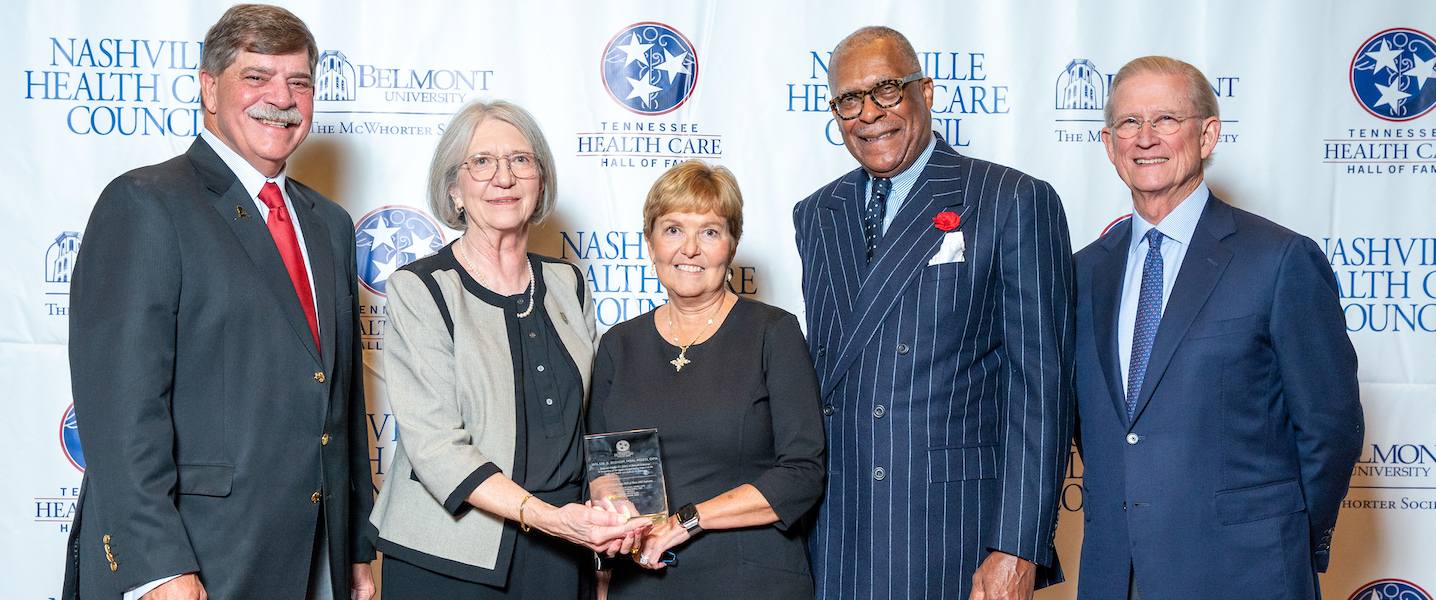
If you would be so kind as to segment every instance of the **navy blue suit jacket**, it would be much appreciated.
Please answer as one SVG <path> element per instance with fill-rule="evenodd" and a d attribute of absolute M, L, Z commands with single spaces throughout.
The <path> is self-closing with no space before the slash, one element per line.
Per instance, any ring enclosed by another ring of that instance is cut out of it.
<path fill-rule="evenodd" d="M 1079 297 L 1077 309 L 1079 438 L 1084 463 L 1085 517 L 1079 599 L 1125 598 L 1132 566 L 1143 596 L 1162 599 L 1261 598 L 1317 598 L 1316 572 L 1325 570 L 1331 533 L 1363 438 L 1363 417 L 1358 395 L 1357 358 L 1346 332 L 1335 277 L 1321 250 L 1309 239 L 1212 197 L 1207 202 L 1162 315 L 1136 406 L 1136 416 L 1129 423 L 1118 356 L 1117 319 L 1131 231 L 1129 219 L 1076 254 Z"/>
<path fill-rule="evenodd" d="M 829 451 L 828 487 L 810 543 L 818 598 L 968 598 L 974 569 L 994 548 L 1039 563 L 1039 586 L 1061 580 L 1052 542 L 1073 414 L 1071 387 L 1075 291 L 1066 216 L 1052 186 L 1009 168 L 961 156 L 941 139 L 868 265 L 861 222 L 867 175 L 860 168 L 823 187 L 795 207 L 794 218 L 802 265 L 808 341 L 820 381 Z M 944 236 L 931 219 L 943 210 L 959 214 L 966 245 L 964 261 L 928 266 Z"/>

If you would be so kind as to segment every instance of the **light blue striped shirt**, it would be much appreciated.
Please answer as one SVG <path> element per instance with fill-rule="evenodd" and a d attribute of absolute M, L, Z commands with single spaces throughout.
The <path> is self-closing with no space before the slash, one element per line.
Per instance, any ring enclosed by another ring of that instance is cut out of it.
<path fill-rule="evenodd" d="M 927 147 L 914 163 L 901 173 L 891 178 L 891 190 L 887 199 L 885 216 L 882 225 L 882 232 L 885 233 L 891 223 L 928 162 L 935 148 L 937 138 L 937 134 L 932 134 Z M 869 174 L 864 206 L 871 201 L 871 191 L 874 178 Z"/>
<path fill-rule="evenodd" d="M 1137 308 L 1139 302 L 1143 268 L 1148 248 L 1145 236 L 1154 227 L 1162 233 L 1161 254 L 1163 261 L 1163 280 L 1161 305 L 1163 312 L 1209 195 L 1209 190 L 1203 182 L 1156 226 L 1148 223 L 1134 209 L 1131 220 L 1132 234 L 1128 252 L 1118 320 L 1119 361 L 1125 390 L 1130 363 Z"/>

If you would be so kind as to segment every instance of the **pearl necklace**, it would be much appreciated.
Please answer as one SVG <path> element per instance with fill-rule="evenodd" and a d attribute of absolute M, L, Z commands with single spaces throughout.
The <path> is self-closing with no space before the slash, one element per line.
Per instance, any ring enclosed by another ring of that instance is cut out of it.
<path fill-rule="evenodd" d="M 706 323 L 700 331 L 686 346 L 679 343 L 678 332 L 674 324 L 672 317 L 672 310 L 671 302 L 667 307 L 667 312 L 668 324 L 674 335 L 673 339 L 673 343 L 680 346 L 680 355 L 669 363 L 675 366 L 676 372 L 681 372 L 682 367 L 693 362 L 686 358 L 686 350 L 701 338 L 721 310 L 723 305 L 726 301 L 726 296 L 718 305 L 713 314 L 708 318 Z"/>
<path fill-rule="evenodd" d="M 474 268 L 470 262 L 463 241 L 462 237 L 457 244 L 464 264 L 482 286 L 491 290 L 493 289 L 489 284 L 481 272 Z M 532 263 L 525 256 L 525 261 L 530 279 L 529 292 L 529 300 L 527 309 L 516 316 L 522 318 L 529 316 L 534 309 L 534 297 L 536 285 Z"/>

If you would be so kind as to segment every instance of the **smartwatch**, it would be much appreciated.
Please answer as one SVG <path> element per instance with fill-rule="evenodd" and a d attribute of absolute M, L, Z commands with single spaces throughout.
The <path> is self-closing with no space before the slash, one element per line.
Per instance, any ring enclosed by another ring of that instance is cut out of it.
<path fill-rule="evenodd" d="M 678 510 L 677 515 L 680 524 L 686 529 L 690 536 L 695 536 L 703 531 L 702 527 L 699 524 L 699 516 L 695 504 L 690 503 L 683 506 Z"/>

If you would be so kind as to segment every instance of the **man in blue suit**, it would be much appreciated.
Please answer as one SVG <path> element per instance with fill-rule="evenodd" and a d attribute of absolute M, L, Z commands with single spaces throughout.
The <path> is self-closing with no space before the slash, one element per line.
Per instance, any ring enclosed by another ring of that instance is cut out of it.
<path fill-rule="evenodd" d="M 1191 65 L 1161 56 L 1133 60 L 1114 77 L 1102 138 L 1118 174 L 1131 190 L 1135 213 L 1077 254 L 1077 348 L 1078 442 L 1084 462 L 1085 524 L 1079 599 L 1319 598 L 1317 573 L 1326 569 L 1331 535 L 1363 437 L 1363 417 L 1358 395 L 1357 359 L 1346 332 L 1334 274 L 1314 241 L 1225 203 L 1209 193 L 1202 173 L 1221 132 L 1216 96 L 1205 77 Z"/>
<path fill-rule="evenodd" d="M 932 79 L 924 77 L 912 46 L 894 29 L 871 27 L 858 30 L 838 44 L 829 63 L 830 104 L 848 149 L 862 166 L 818 190 L 795 207 L 794 220 L 801 259 L 809 348 L 819 374 L 829 449 L 828 487 L 809 543 L 819 599 L 1030 599 L 1035 588 L 1062 580 L 1052 542 L 1074 408 L 1071 396 L 1075 291 L 1066 218 L 1058 197 L 1050 185 L 1008 168 L 964 157 L 931 131 Z"/>

